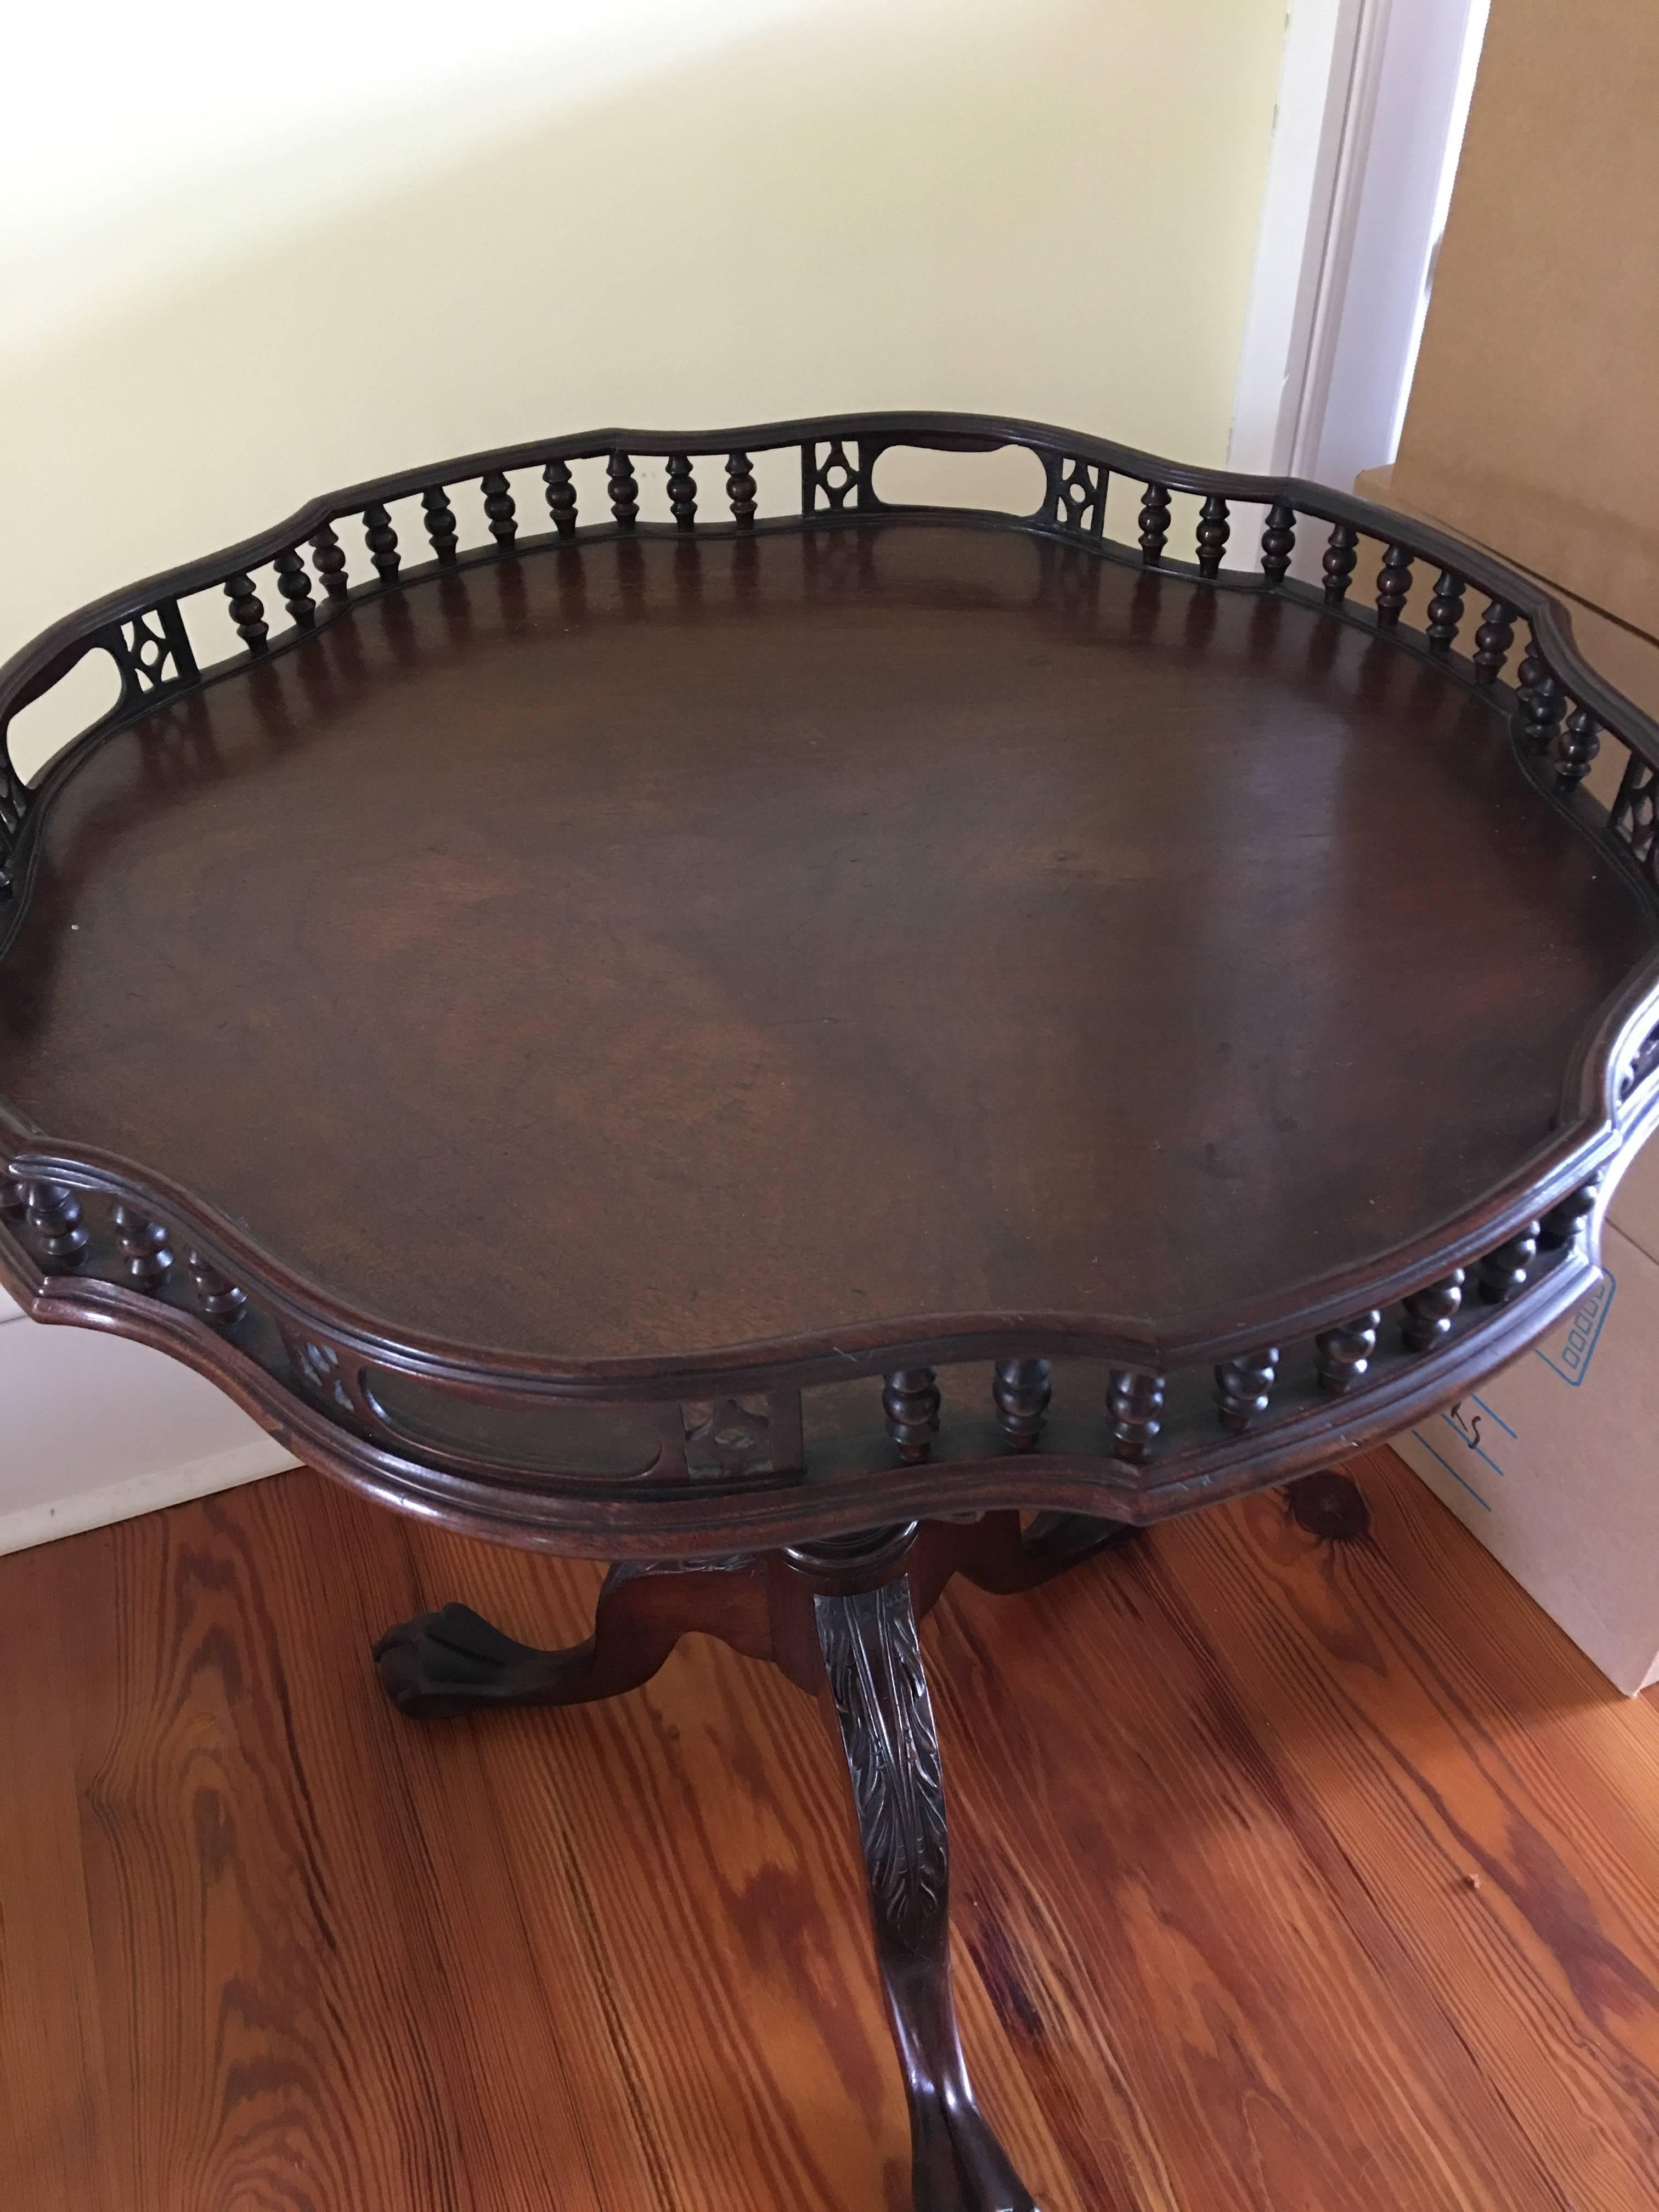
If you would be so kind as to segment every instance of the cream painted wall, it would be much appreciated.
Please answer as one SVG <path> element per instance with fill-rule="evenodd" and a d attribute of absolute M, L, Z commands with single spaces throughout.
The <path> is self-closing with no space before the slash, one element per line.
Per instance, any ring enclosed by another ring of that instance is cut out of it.
<path fill-rule="evenodd" d="M 91 1 L 9 23 L 0 102 L 0 655 L 89 597 L 270 525 L 318 492 L 454 453 L 611 422 L 688 428 L 882 404 L 1010 410 L 1080 426 L 1200 461 L 1224 459 L 1283 39 L 1285 0 L 337 0 L 331 8 L 237 12 L 216 0 Z M 284 1455 L 196 1376 L 141 1348 L 16 1322 L 0 1329 L 8 1419 L 0 1436 L 0 1551 L 269 1470 Z M 27 769 L 106 702 L 63 696 L 40 703 Z"/>
<path fill-rule="evenodd" d="M 0 474 L 9 520 L 0 651 L 93 594 L 267 525 L 321 489 L 455 452 L 608 422 L 695 426 L 880 404 L 1010 410 L 1091 428 L 1197 460 L 1224 459 L 1284 28 L 1284 0 L 517 0 L 463 9 L 428 0 L 362 0 L 286 17 L 172 0 L 137 10 L 37 10 L 9 33 L 0 185 L 10 212 L 0 257 Z"/>

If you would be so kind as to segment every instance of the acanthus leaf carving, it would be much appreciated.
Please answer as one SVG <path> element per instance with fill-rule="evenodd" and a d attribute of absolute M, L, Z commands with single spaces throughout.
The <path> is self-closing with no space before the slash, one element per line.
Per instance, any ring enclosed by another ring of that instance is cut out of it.
<path fill-rule="evenodd" d="M 948 1838 L 939 1749 L 907 1579 L 902 1575 L 872 1590 L 849 1596 L 815 1596 L 816 1623 L 840 1726 L 863 1846 L 872 1904 L 880 1930 L 905 1950 L 918 1954 L 942 1935 L 948 1898 Z"/>

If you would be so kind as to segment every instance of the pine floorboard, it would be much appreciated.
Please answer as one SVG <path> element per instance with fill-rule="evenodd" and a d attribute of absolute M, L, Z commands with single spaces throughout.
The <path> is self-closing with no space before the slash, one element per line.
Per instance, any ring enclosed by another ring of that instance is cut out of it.
<path fill-rule="evenodd" d="M 814 1706 L 770 1671 L 692 1638 L 647 1689 L 605 1706 L 418 1725 L 380 1699 L 367 1648 L 386 1623 L 453 1595 L 535 1642 L 580 1639 L 600 1570 L 465 1543 L 297 1473 L 0 1561 L 0 2204 L 52 2212 L 877 2212 L 908 2203 L 904 2112 L 870 1960 L 837 1754 Z M 1308 1534 L 1274 1492 L 1165 1525 L 1023 1599 L 952 1591 L 923 1630 L 951 1795 L 958 1992 L 971 2067 L 988 2111 L 1047 2212 L 1628 2212 L 1659 2203 L 1659 1702 L 1620 1698 L 1391 1453 L 1354 1462 L 1370 1531 L 1345 1542 Z"/>

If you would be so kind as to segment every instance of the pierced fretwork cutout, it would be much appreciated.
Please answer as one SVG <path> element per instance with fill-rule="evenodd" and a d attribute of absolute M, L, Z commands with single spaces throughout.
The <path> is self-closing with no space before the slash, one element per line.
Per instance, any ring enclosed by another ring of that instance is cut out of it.
<path fill-rule="evenodd" d="M 333 1346 L 305 1338 L 289 1335 L 283 1332 L 295 1368 L 305 1383 L 319 1396 L 349 1413 L 356 1411 L 356 1407 L 341 1368 L 339 1353 Z"/>
<path fill-rule="evenodd" d="M 0 869 L 3 869 L 28 807 L 29 797 L 27 788 L 11 769 L 6 749 L 3 732 L 0 731 Z"/>
<path fill-rule="evenodd" d="M 1107 467 L 1079 459 L 1065 460 L 1053 481 L 1048 515 L 1048 520 L 1097 538 L 1103 529 L 1109 477 Z"/>
<path fill-rule="evenodd" d="M 1609 817 L 1609 830 L 1627 844 L 1633 857 L 1659 886 L 1659 773 L 1632 753 Z"/>
<path fill-rule="evenodd" d="M 138 680 L 151 690 L 167 680 L 173 654 L 167 641 L 159 629 L 153 628 L 148 617 L 141 615 L 122 627 L 130 659 Z"/>
<path fill-rule="evenodd" d="M 823 446 L 803 447 L 803 511 L 811 514 L 823 507 L 837 512 L 858 505 L 865 487 L 862 463 L 849 457 L 844 442 L 837 438 Z"/>
<path fill-rule="evenodd" d="M 1638 1087 L 1659 1070 L 1659 1025 L 1656 1025 L 1643 1039 L 1633 1054 L 1620 1085 L 1619 1096 L 1621 1103 L 1631 1097 Z"/>
<path fill-rule="evenodd" d="M 771 1425 L 763 1401 L 727 1397 L 711 1401 L 705 1414 L 702 1404 L 689 1404 L 684 1408 L 686 1420 L 685 1457 L 692 1474 L 717 1470 L 727 1475 L 763 1472 L 771 1465 Z"/>
<path fill-rule="evenodd" d="M 124 686 L 119 710 L 126 712 L 147 701 L 167 696 L 194 679 L 198 671 L 176 601 L 167 600 L 149 610 L 113 625 L 100 639 L 117 664 Z"/>

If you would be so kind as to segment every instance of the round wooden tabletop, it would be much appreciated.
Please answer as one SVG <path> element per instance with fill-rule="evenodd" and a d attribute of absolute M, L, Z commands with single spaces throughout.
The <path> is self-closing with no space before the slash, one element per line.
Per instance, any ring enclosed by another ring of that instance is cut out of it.
<path fill-rule="evenodd" d="M 1067 574 L 1048 544 L 1014 532 L 884 526 L 736 542 L 611 541 L 434 579 L 350 612 L 289 653 L 138 720 L 81 769 L 45 825 L 39 878 L 0 997 L 0 1088 L 47 1130 L 143 1161 L 202 1194 L 322 1286 L 388 1322 L 494 1347 L 576 1358 L 698 1352 L 892 1317 L 1020 1310 L 1139 1318 L 1164 1330 L 1366 1265 L 1479 1201 L 1547 1140 L 1578 1036 L 1656 934 L 1626 886 L 1515 772 L 1505 724 L 1447 674 L 1300 605 L 1221 595 L 1101 562 Z"/>
<path fill-rule="evenodd" d="M 501 1486 L 589 1481 L 575 1518 L 635 1514 L 637 1533 L 848 1527 L 934 1496 L 888 1480 L 805 1491 L 802 1387 L 872 1377 L 899 1468 L 943 1456 L 935 1365 L 1000 1361 L 974 1399 L 992 1429 L 963 1447 L 988 1502 L 1084 1505 L 1103 1482 L 1131 1518 L 1273 1477 L 1451 1393 L 1564 1314 L 1591 1279 L 1607 1173 L 1659 1109 L 1659 733 L 1582 664 L 1552 604 L 1491 558 L 1310 485 L 1232 484 L 1261 516 L 1259 552 L 1229 569 L 1224 481 L 1033 426 L 885 416 L 730 435 L 727 521 L 700 507 L 690 454 L 661 441 L 672 524 L 640 521 L 637 460 L 602 434 L 610 521 L 576 527 L 575 440 L 340 495 L 269 537 L 88 609 L 0 672 L 0 723 L 94 646 L 121 673 L 119 705 L 31 792 L 0 760 L 0 1266 L 34 1312 L 144 1335 L 212 1372 L 318 1462 L 468 1524 L 562 1510 Z M 1048 489 L 1033 516 L 886 507 L 873 465 L 904 441 L 953 451 L 1024 443 Z M 749 446 L 799 446 L 802 511 L 758 524 Z M 640 1413 L 628 1437 L 537 1428 L 549 1407 L 619 1400 Z M 1094 1436 L 1066 1425 L 1046 1362 L 1091 1358 Z M 245 649 L 202 672 L 191 639 L 205 591 Z M 1630 762 L 1611 816 L 1581 786 L 1603 734 Z M 1141 475 L 1139 551 L 1106 530 L 1109 484 Z M 471 471 L 495 544 L 459 549 L 453 489 Z M 1171 487 L 1200 494 L 1193 565 L 1175 558 Z M 554 527 L 532 537 L 514 507 L 535 459 Z M 335 525 L 356 514 L 376 574 L 358 580 Z M 411 509 L 437 557 L 406 564 Z"/>

